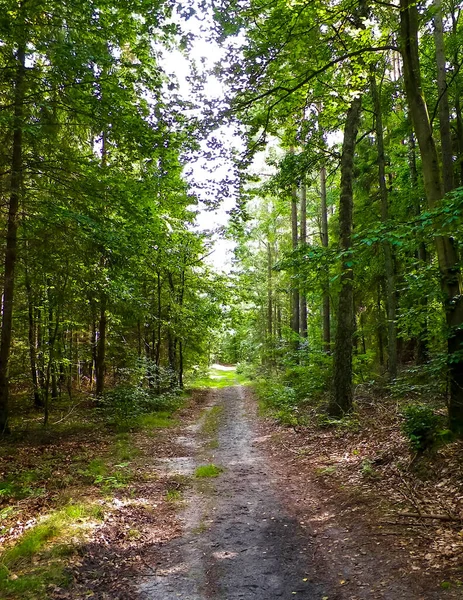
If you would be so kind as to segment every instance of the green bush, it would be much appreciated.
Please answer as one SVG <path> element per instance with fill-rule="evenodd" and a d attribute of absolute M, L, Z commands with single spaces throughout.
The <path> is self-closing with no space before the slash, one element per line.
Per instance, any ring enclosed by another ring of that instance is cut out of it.
<path fill-rule="evenodd" d="M 138 387 L 119 386 L 105 394 L 105 396 L 99 399 L 99 410 L 108 421 L 112 424 L 125 427 L 132 426 L 136 426 L 138 421 L 142 415 L 158 412 L 168 413 L 172 413 L 180 407 L 184 400 L 178 391 L 167 392 L 162 394 L 156 394 L 154 390 Z"/>
<path fill-rule="evenodd" d="M 295 392 L 297 400 L 308 400 L 313 401 L 319 399 L 328 388 L 331 375 L 332 357 L 324 353 L 311 353 L 309 359 L 309 364 L 305 365 L 295 365 L 287 367 L 283 377 L 283 383 L 292 388 Z"/>
<path fill-rule="evenodd" d="M 402 431 L 407 437 L 412 448 L 418 452 L 422 452 L 433 447 L 441 436 L 443 423 L 443 417 L 437 413 L 429 406 L 421 404 L 413 404 L 405 407 L 402 413 L 403 418 Z"/>

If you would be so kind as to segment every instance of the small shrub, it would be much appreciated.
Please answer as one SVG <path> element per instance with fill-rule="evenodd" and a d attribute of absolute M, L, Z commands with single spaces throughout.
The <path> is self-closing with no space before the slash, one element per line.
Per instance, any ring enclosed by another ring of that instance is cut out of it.
<path fill-rule="evenodd" d="M 152 413 L 172 414 L 176 410 L 183 404 L 183 396 L 176 391 L 167 392 L 160 394 L 156 394 L 154 390 L 138 387 L 119 386 L 109 392 L 103 397 L 99 399 L 99 409 L 102 414 L 111 424 L 115 425 L 120 429 L 125 429 L 139 426 L 143 416 Z"/>
<path fill-rule="evenodd" d="M 404 419 L 402 426 L 402 430 L 408 439 L 411 446 L 415 451 L 422 452 L 433 447 L 439 438 L 439 434 L 443 423 L 443 418 L 430 407 L 422 404 L 413 404 L 404 408 L 402 415 Z"/>

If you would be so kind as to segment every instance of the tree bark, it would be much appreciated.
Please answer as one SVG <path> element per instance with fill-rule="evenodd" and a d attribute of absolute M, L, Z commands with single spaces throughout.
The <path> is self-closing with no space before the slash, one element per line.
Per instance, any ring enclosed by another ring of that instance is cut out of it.
<path fill-rule="evenodd" d="M 26 266 L 25 279 L 25 283 L 28 306 L 28 329 L 29 351 L 30 364 L 33 389 L 34 405 L 37 408 L 43 408 L 44 404 L 39 384 L 37 362 L 36 331 L 34 315 L 34 308 L 32 288 L 28 271 Z"/>
<path fill-rule="evenodd" d="M 322 312 L 322 316 L 323 322 L 322 326 L 323 342 L 323 349 L 325 353 L 329 354 L 331 350 L 330 300 L 330 296 L 329 273 L 327 273 L 322 284 L 323 303 Z M 321 239 L 322 247 L 327 248 L 329 243 L 328 230 L 327 194 L 326 185 L 326 167 L 322 166 L 320 173 L 320 183 L 321 217 Z"/>
<path fill-rule="evenodd" d="M 459 174 L 460 184 L 463 187 L 463 122 L 461 104 L 461 82 L 459 74 L 455 79 L 454 85 L 455 89 L 455 100 L 454 100 L 456 119 L 456 124 L 458 151 Z M 459 3 L 452 2 L 451 10 L 452 28 L 454 37 L 458 36 L 458 23 L 460 15 L 460 7 Z M 455 73 L 458 73 L 460 68 L 460 61 L 458 47 L 457 45 L 452 58 L 452 65 Z"/>
<path fill-rule="evenodd" d="M 409 108 L 421 153 L 424 184 L 429 207 L 433 209 L 439 204 L 444 192 L 441 180 L 437 152 L 433 137 L 427 108 L 422 91 L 418 47 L 418 11 L 414 0 L 400 0 L 401 40 L 404 69 L 404 81 Z M 441 281 L 441 285 L 445 300 L 445 307 L 448 332 L 448 350 L 450 385 L 450 396 L 448 405 L 449 425 L 453 432 L 463 435 L 463 343 L 463 299 L 460 281 L 460 270 L 455 249 L 450 238 L 439 235 L 436 239 L 436 245 Z"/>
<path fill-rule="evenodd" d="M 301 187 L 300 223 L 300 241 L 303 246 L 307 243 L 307 187 L 305 181 Z M 304 289 L 301 293 L 300 300 L 300 336 L 307 339 L 308 333 L 308 321 L 307 302 Z"/>
<path fill-rule="evenodd" d="M 361 110 L 361 98 L 357 97 L 352 102 L 347 114 L 345 127 L 341 161 L 341 173 L 339 217 L 340 246 L 344 255 L 341 264 L 341 289 L 339 297 L 335 343 L 333 389 L 329 406 L 329 415 L 339 418 L 351 409 L 353 400 L 352 387 L 352 360 L 354 325 L 353 294 L 353 274 L 351 253 L 353 220 L 353 173 L 355 146 Z"/>
<path fill-rule="evenodd" d="M 21 40 L 16 55 L 16 69 L 14 99 L 14 123 L 11 168 L 10 190 L 6 239 L 4 266 L 2 321 L 2 326 L 0 340 L 0 433 L 9 433 L 9 361 L 11 348 L 15 275 L 17 252 L 18 209 L 20 201 L 23 164 L 23 140 L 25 81 L 26 70 L 25 65 L 25 42 Z"/>
<path fill-rule="evenodd" d="M 298 286 L 293 280 L 292 287 L 292 311 L 291 328 L 295 335 L 299 337 L 300 329 L 300 311 L 299 307 L 300 303 L 300 299 Z M 292 247 L 295 251 L 298 246 L 298 214 L 297 203 L 298 199 L 297 194 L 297 189 L 296 185 L 292 185 L 291 214 Z M 298 345 L 297 337 L 294 346 L 297 351 Z M 293 276 L 296 275 L 293 268 Z"/>
<path fill-rule="evenodd" d="M 390 379 L 395 379 L 397 375 L 397 338 L 396 315 L 396 287 L 394 267 L 394 259 L 391 244 L 387 239 L 382 242 L 385 263 L 386 289 L 387 326 L 388 336 L 388 371 Z M 378 91 L 375 73 L 370 76 L 372 97 L 376 119 L 376 141 L 378 157 L 378 179 L 381 203 L 381 219 L 383 223 L 387 223 L 389 219 L 389 212 L 388 191 L 386 181 L 386 170 L 384 144 L 383 126 L 381 100 Z"/>
<path fill-rule="evenodd" d="M 421 200 L 417 192 L 418 186 L 418 177 L 416 161 L 416 147 L 414 134 L 411 129 L 408 140 L 409 156 L 410 186 L 413 203 L 412 208 L 415 215 L 419 216 L 421 212 Z M 424 325 L 416 341 L 416 355 L 415 360 L 418 365 L 423 364 L 427 362 L 429 353 L 427 340 L 428 336 L 427 319 L 427 298 L 423 297 L 420 301 L 421 309 L 426 316 Z M 424 266 L 427 261 L 427 252 L 424 242 L 420 242 L 418 246 L 417 256 L 419 267 Z"/>
<path fill-rule="evenodd" d="M 433 4 L 435 9 L 434 22 L 434 36 L 436 56 L 438 92 L 439 96 L 438 112 L 441 143 L 443 180 L 444 194 L 454 189 L 453 153 L 452 148 L 452 140 L 450 122 L 450 115 L 446 75 L 446 63 L 442 11 L 442 0 L 434 0 Z"/>
<path fill-rule="evenodd" d="M 106 348 L 107 320 L 106 308 L 107 302 L 106 294 L 102 293 L 100 301 L 100 312 L 98 330 L 98 339 L 96 343 L 96 356 L 95 373 L 96 385 L 95 389 L 96 397 L 101 397 L 104 393 L 105 366 Z"/>
<path fill-rule="evenodd" d="M 157 393 L 159 394 L 161 385 L 160 374 L 161 341 L 162 325 L 162 283 L 161 276 L 158 270 L 156 274 L 157 278 L 157 333 L 155 353 L 155 366 L 156 388 Z"/>

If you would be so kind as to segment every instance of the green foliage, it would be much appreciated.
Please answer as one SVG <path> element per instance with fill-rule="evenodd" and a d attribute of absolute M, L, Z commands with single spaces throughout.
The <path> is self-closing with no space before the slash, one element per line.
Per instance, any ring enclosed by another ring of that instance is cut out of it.
<path fill-rule="evenodd" d="M 439 434 L 442 433 L 442 428 L 444 421 L 443 417 L 439 414 L 431 407 L 423 404 L 413 404 L 405 407 L 402 412 L 403 419 L 402 430 L 408 439 L 411 447 L 416 451 L 421 452 L 433 448 L 436 444 L 439 438 Z"/>
<path fill-rule="evenodd" d="M 297 365 L 291 365 L 286 368 L 282 378 L 283 382 L 292 388 L 295 392 L 297 401 L 307 400 L 311 404 L 317 403 L 328 388 L 331 375 L 332 361 L 332 356 L 322 352 L 317 353 L 313 352 L 303 358 L 307 364 Z"/>
<path fill-rule="evenodd" d="M 43 495 L 46 490 L 42 487 L 35 485 L 38 481 L 45 480 L 50 474 L 50 470 L 46 468 L 45 469 L 37 470 L 38 469 L 29 470 L 25 470 L 21 472 L 12 474 L 7 477 L 0 482 L 0 498 L 3 497 L 6 499 L 20 499 Z"/>
<path fill-rule="evenodd" d="M 155 427 L 156 425 L 150 425 L 150 419 L 153 424 L 157 418 L 160 423 L 180 407 L 183 402 L 182 395 L 174 391 L 161 394 L 156 394 L 154 390 L 138 387 L 119 386 L 106 394 L 99 401 L 99 410 L 106 419 L 120 429 L 142 426 Z"/>
<path fill-rule="evenodd" d="M 176 425 L 177 421 L 172 418 L 171 412 L 161 411 L 158 412 L 145 414 L 140 416 L 137 421 L 139 426 L 145 429 L 157 429 L 168 428 Z"/>
<path fill-rule="evenodd" d="M 434 398 L 443 396 L 446 390 L 448 373 L 447 356 L 443 353 L 438 353 L 424 364 L 410 366 L 402 371 L 397 378 L 391 385 L 391 392 L 394 397 L 401 398 L 405 397 L 416 398 L 418 401 L 423 398 Z"/>

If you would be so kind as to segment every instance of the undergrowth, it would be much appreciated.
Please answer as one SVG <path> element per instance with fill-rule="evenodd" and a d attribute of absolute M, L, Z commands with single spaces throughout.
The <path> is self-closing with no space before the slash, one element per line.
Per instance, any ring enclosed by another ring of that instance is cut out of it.
<path fill-rule="evenodd" d="M 29 430 L 15 433 L 0 450 L 0 470 L 9 474 L 0 481 L 0 533 L 5 539 L 0 556 L 0 598 L 40 600 L 47 598 L 49 586 L 66 587 L 70 582 L 66 566 L 71 555 L 75 554 L 86 540 L 93 526 L 104 517 L 103 506 L 118 496 L 131 497 L 135 489 L 134 484 L 140 476 L 137 461 L 141 453 L 135 442 L 134 433 L 144 432 L 145 436 L 178 424 L 173 413 L 185 403 L 185 396 L 177 392 L 157 396 L 148 389 L 118 387 L 99 400 L 95 411 L 87 403 L 55 426 L 52 418 L 49 428 L 42 427 L 40 419 L 33 419 L 26 415 Z M 181 499 L 181 489 L 172 489 L 167 499 L 172 501 Z M 76 503 L 74 499 L 80 497 L 89 498 L 86 502 Z M 46 512 L 38 517 L 38 512 L 46 508 Z"/>
<path fill-rule="evenodd" d="M 82 504 L 71 504 L 49 514 L 28 530 L 10 547 L 5 550 L 0 556 L 0 592 L 8 596 L 13 594 L 27 598 L 37 597 L 38 593 L 43 599 L 47 588 L 50 584 L 63 585 L 67 582 L 68 576 L 65 571 L 65 558 L 77 550 L 79 537 L 98 520 L 103 518 L 102 506 L 94 505 L 88 505 Z M 72 538 L 72 543 L 68 542 Z"/>

